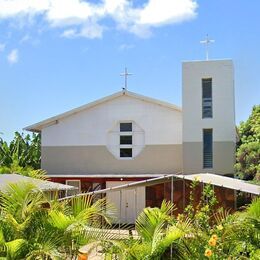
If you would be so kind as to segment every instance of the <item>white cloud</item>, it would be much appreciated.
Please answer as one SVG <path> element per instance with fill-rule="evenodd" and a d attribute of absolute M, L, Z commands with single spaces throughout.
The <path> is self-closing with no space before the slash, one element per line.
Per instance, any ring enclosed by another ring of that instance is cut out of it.
<path fill-rule="evenodd" d="M 136 46 L 132 44 L 122 44 L 119 46 L 119 50 L 123 51 L 126 50 L 132 49 Z"/>
<path fill-rule="evenodd" d="M 52 2 L 48 0 L 0 0 L 0 16 L 1 18 L 5 18 L 20 15 L 34 15 L 41 12 L 48 11 L 50 2 Z"/>
<path fill-rule="evenodd" d="M 61 35 L 62 37 L 69 38 L 84 37 L 92 39 L 97 38 L 101 38 L 104 30 L 104 27 L 103 27 L 96 23 L 90 22 L 88 23 L 87 21 L 79 30 L 75 29 L 69 29 L 64 31 Z"/>
<path fill-rule="evenodd" d="M 86 23 L 82 29 L 81 30 L 79 34 L 79 36 L 90 38 L 92 39 L 97 38 L 101 38 L 105 27 L 102 26 L 97 23 L 89 22 L 91 23 Z"/>
<path fill-rule="evenodd" d="M 28 34 L 26 34 L 21 38 L 20 43 L 22 44 L 31 40 L 31 36 Z"/>
<path fill-rule="evenodd" d="M 67 29 L 69 30 L 65 30 L 61 35 L 62 37 L 69 38 L 75 38 L 77 35 L 77 31 L 74 29 Z"/>
<path fill-rule="evenodd" d="M 7 59 L 10 64 L 14 64 L 18 62 L 19 56 L 18 50 L 16 49 L 14 49 L 8 54 Z"/>
<path fill-rule="evenodd" d="M 149 25 L 158 26 L 162 24 L 173 23 L 180 22 L 193 17 L 195 15 L 194 11 L 198 5 L 194 1 L 186 0 L 160 0 L 162 1 L 154 0 L 150 0 L 145 7 L 141 10 L 140 15 L 140 19 L 137 23 Z"/>
<path fill-rule="evenodd" d="M 34 37 L 27 33 L 28 34 L 26 34 L 20 39 L 19 43 L 21 44 L 25 44 L 25 43 L 29 44 L 33 46 L 36 46 L 40 44 L 40 40 Z"/>
<path fill-rule="evenodd" d="M 1 43 L 0 44 L 0 52 L 4 51 L 5 49 L 5 44 Z"/>
<path fill-rule="evenodd" d="M 142 37 L 150 36 L 152 27 L 154 27 L 181 22 L 188 20 L 196 16 L 197 5 L 196 0 L 146 0 L 142 7 L 133 7 L 133 0 L 103 0 L 99 3 L 94 4 L 93 2 L 78 0 L 0 0 L 0 19 L 26 18 L 40 15 L 53 27 L 59 27 L 64 28 L 63 37 L 73 38 L 76 37 L 101 38 L 104 30 L 104 19 L 108 18 L 114 21 L 117 29 L 124 30 Z"/>

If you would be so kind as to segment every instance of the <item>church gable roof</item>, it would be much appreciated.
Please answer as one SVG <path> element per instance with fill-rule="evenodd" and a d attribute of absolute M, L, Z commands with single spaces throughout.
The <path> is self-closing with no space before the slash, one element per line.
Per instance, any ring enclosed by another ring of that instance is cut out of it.
<path fill-rule="evenodd" d="M 41 132 L 42 129 L 49 126 L 54 124 L 58 122 L 57 121 L 70 116 L 74 114 L 76 114 L 84 110 L 86 110 L 98 105 L 112 100 L 122 96 L 125 96 L 141 100 L 150 103 L 156 104 L 176 111 L 181 112 L 182 110 L 181 108 L 173 104 L 159 100 L 145 96 L 128 91 L 121 91 L 97 100 L 76 108 L 68 111 L 64 113 L 51 117 L 45 120 L 39 122 L 35 124 L 25 127 L 24 130 L 35 132 Z"/>

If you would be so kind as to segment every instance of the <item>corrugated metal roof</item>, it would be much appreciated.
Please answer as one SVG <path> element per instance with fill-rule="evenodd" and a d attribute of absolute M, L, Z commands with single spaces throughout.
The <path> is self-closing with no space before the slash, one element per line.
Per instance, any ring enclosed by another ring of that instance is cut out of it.
<path fill-rule="evenodd" d="M 251 184 L 242 180 L 228 177 L 215 174 L 205 173 L 199 173 L 201 174 L 183 175 L 186 180 L 197 180 L 204 183 L 208 183 L 213 184 L 213 185 L 227 188 L 235 190 L 249 193 L 253 194 L 260 195 L 260 187 L 259 185 Z"/>
<path fill-rule="evenodd" d="M 6 187 L 7 189 L 8 184 L 13 183 L 23 182 L 30 183 L 34 184 L 36 187 L 44 191 L 48 191 L 67 190 L 75 190 L 78 188 L 71 186 L 62 184 L 48 181 L 37 179 L 21 175 L 15 174 L 0 174 L 0 191 L 5 191 Z"/>
<path fill-rule="evenodd" d="M 121 179 L 128 178 L 152 178 L 156 177 L 165 176 L 165 174 L 151 174 L 147 173 L 149 174 L 48 174 L 48 177 L 53 178 L 102 178 L 123 178 Z"/>

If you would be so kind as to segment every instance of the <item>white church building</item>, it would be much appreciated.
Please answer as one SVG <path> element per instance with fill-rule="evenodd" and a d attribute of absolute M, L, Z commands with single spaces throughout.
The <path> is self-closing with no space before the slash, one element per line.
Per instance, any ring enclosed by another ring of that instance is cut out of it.
<path fill-rule="evenodd" d="M 166 102 L 124 90 L 64 113 L 45 120 L 25 128 L 26 130 L 41 133 L 42 143 L 42 169 L 46 170 L 51 180 L 77 186 L 80 191 L 86 191 L 110 187 L 120 184 L 173 173 L 191 174 L 196 173 L 212 173 L 224 175 L 232 175 L 235 158 L 236 133 L 234 99 L 234 75 L 233 62 L 229 60 L 211 60 L 207 61 L 196 61 L 182 62 L 182 108 Z M 140 210 L 147 205 L 153 205 L 152 201 L 158 197 L 159 191 L 140 187 L 138 191 L 138 205 L 133 205 L 133 200 L 129 191 L 123 195 L 128 212 L 128 219 L 134 218 L 131 214 L 131 207 L 136 207 Z M 116 203 L 117 197 L 111 195 L 111 199 Z"/>

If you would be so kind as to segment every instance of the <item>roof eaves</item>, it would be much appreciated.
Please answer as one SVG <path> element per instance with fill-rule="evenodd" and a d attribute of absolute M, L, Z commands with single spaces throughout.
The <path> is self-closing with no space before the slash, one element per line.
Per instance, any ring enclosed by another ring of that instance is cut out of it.
<path fill-rule="evenodd" d="M 56 124 L 60 119 L 76 114 L 85 109 L 87 109 L 95 106 L 99 104 L 118 97 L 124 94 L 120 91 L 113 94 L 100 99 L 94 101 L 79 107 L 73 109 L 55 116 L 49 118 L 41 121 L 35 124 L 27 126 L 28 127 L 23 128 L 23 130 L 34 132 L 41 132 L 41 131 L 44 127 Z"/>

